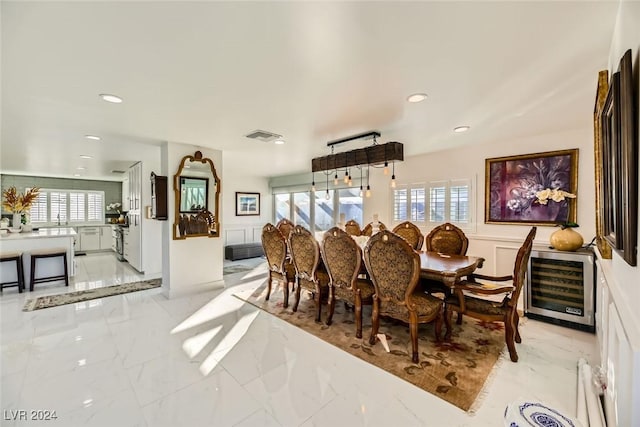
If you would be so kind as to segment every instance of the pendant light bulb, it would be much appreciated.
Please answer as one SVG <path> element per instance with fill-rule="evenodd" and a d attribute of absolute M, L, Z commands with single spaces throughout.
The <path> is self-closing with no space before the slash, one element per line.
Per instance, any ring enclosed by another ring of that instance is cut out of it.
<path fill-rule="evenodd" d="M 345 170 L 344 183 L 347 184 L 349 180 L 349 174 L 348 170 Z"/>
<path fill-rule="evenodd" d="M 328 188 L 326 191 L 325 198 L 326 200 L 330 200 L 330 196 Z"/>
<path fill-rule="evenodd" d="M 363 188 L 364 187 L 360 186 L 359 197 L 361 197 L 362 199 L 363 195 Z"/>
<path fill-rule="evenodd" d="M 396 188 L 396 184 L 395 175 L 392 175 L 391 184 L 391 188 Z"/>
<path fill-rule="evenodd" d="M 388 162 L 386 160 L 384 164 L 383 174 L 386 176 L 389 174 Z"/>
<path fill-rule="evenodd" d="M 312 182 L 311 191 L 314 192 L 316 191 L 315 182 Z"/>
<path fill-rule="evenodd" d="M 348 185 L 351 186 L 353 185 L 352 179 L 350 175 L 349 174 L 348 181 Z"/>
<path fill-rule="evenodd" d="M 371 192 L 370 187 L 371 186 L 367 185 L 366 193 L 366 197 L 368 198 L 371 197 Z"/>
<path fill-rule="evenodd" d="M 334 177 L 334 185 L 337 186 L 339 181 L 338 182 L 338 177 L 337 172 Z"/>

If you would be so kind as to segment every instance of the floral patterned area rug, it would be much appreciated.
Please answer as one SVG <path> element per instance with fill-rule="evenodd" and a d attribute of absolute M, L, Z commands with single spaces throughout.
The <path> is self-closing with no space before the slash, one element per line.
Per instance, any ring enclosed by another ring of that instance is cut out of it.
<path fill-rule="evenodd" d="M 95 299 L 100 298 L 128 293 L 156 288 L 160 287 L 162 283 L 161 279 L 148 280 L 128 283 L 105 287 L 46 296 L 30 299 L 26 301 L 22 311 L 31 311 Z"/>
<path fill-rule="evenodd" d="M 411 345 L 408 325 L 391 319 L 381 318 L 379 332 L 385 334 L 389 348 L 388 353 L 379 341 L 372 347 L 368 341 L 371 329 L 371 306 L 363 306 L 363 339 L 355 337 L 355 324 L 353 311 L 347 310 L 342 302 L 337 300 L 332 325 L 318 324 L 314 321 L 314 303 L 309 293 L 303 292 L 297 313 L 292 313 L 292 307 L 296 295 L 291 293 L 289 308 L 283 309 L 283 290 L 274 284 L 270 300 L 265 302 L 266 284 L 253 291 L 236 292 L 235 296 L 312 334 L 319 338 L 424 390 L 466 411 L 474 412 L 481 401 L 478 397 L 505 347 L 504 326 L 500 323 L 478 321 L 469 317 L 464 317 L 462 326 L 455 324 L 455 314 L 451 342 L 436 343 L 433 324 L 419 324 L 419 364 L 411 362 Z M 326 321 L 327 307 L 323 304 L 322 321 Z"/>

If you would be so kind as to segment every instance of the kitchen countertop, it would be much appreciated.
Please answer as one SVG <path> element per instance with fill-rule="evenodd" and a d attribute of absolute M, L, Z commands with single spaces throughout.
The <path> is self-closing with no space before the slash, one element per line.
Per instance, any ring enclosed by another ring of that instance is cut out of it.
<path fill-rule="evenodd" d="M 15 233 L 8 232 L 5 234 L 0 234 L 0 238 L 3 240 L 13 240 L 36 239 L 45 238 L 66 237 L 70 237 L 78 235 L 73 228 L 69 227 L 67 228 L 63 227 L 61 228 L 42 228 L 36 231 Z"/>

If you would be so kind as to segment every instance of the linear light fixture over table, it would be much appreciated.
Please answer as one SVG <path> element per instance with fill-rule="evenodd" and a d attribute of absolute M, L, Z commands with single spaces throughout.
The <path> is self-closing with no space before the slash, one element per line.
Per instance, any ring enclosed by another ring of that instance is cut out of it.
<path fill-rule="evenodd" d="M 394 161 L 403 161 L 403 144 L 398 142 L 390 142 L 383 144 L 376 144 L 374 141 L 374 145 L 345 152 L 337 153 L 312 159 L 312 172 L 336 170 L 336 176 L 338 169 L 343 169 L 351 167 L 360 167 L 368 165 L 374 166 L 383 164 Z M 332 148 L 336 145 L 357 139 L 375 138 L 382 136 L 377 130 L 368 132 L 332 141 L 328 142 L 327 146 Z"/>

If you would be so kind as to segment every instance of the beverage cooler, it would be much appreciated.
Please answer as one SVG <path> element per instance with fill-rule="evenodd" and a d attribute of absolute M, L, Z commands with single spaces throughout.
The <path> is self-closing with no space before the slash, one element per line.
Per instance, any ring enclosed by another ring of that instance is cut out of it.
<path fill-rule="evenodd" d="M 528 268 L 527 288 L 524 296 L 525 308 L 525 313 L 527 317 L 591 332 L 595 332 L 595 269 L 594 254 L 591 249 L 581 249 L 575 252 L 569 252 L 553 250 L 532 250 Z"/>

